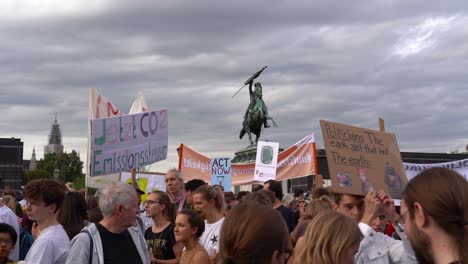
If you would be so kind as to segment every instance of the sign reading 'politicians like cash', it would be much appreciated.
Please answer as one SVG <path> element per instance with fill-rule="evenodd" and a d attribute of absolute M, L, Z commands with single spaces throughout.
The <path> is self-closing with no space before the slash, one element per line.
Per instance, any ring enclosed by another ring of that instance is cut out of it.
<path fill-rule="evenodd" d="M 104 118 L 91 119 L 91 153 L 90 172 L 91 176 L 95 176 L 111 174 L 136 169 L 166 159 L 167 155 L 168 137 L 168 115 L 167 110 L 159 110 L 150 112 Z"/>

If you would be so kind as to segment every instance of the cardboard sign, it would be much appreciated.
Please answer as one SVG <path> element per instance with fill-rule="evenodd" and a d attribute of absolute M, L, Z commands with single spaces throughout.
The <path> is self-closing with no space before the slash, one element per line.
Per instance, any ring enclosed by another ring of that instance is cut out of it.
<path fill-rule="evenodd" d="M 255 167 L 254 180 L 257 181 L 264 182 L 270 180 L 275 180 L 276 176 L 278 156 L 279 143 L 275 142 L 268 142 L 258 141 L 257 146 L 256 160 Z"/>
<path fill-rule="evenodd" d="M 167 155 L 168 135 L 168 123 L 167 110 L 149 112 L 130 115 L 124 115 L 112 117 L 95 119 L 91 119 L 91 144 L 90 175 L 95 176 L 111 174 L 138 168 L 166 159 Z"/>
<path fill-rule="evenodd" d="M 320 122 L 324 140 L 329 171 L 333 191 L 340 193 L 363 195 L 370 191 L 377 191 L 383 188 L 393 199 L 400 199 L 407 181 L 396 137 L 394 134 L 381 132 L 322 120 Z"/>
<path fill-rule="evenodd" d="M 232 183 L 231 170 L 231 159 L 229 158 L 212 158 L 210 163 L 211 165 L 211 184 L 214 185 L 219 185 L 223 186 L 224 190 L 227 192 L 231 191 L 232 187 L 231 188 Z"/>

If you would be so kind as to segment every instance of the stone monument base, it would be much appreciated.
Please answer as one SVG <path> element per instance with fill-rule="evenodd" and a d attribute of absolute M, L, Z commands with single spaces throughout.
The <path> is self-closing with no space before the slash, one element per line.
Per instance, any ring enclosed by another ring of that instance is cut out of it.
<path fill-rule="evenodd" d="M 257 145 L 253 145 L 249 146 L 236 152 L 234 158 L 230 161 L 233 163 L 246 163 L 255 162 L 256 159 Z"/>

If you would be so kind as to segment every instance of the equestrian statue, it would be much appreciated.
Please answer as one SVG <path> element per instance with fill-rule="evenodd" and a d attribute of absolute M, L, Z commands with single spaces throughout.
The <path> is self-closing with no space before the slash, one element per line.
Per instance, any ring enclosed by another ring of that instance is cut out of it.
<path fill-rule="evenodd" d="M 251 146 L 256 145 L 261 134 L 262 126 L 265 128 L 269 128 L 268 120 L 272 120 L 271 121 L 274 127 L 277 127 L 277 124 L 269 114 L 268 109 L 263 99 L 262 90 L 262 85 L 257 81 L 254 85 L 254 80 L 267 68 L 266 66 L 260 70 L 253 75 L 245 82 L 243 87 L 236 92 L 233 96 L 235 96 L 245 85 L 249 84 L 250 103 L 244 115 L 244 119 L 242 124 L 242 128 L 239 136 L 241 140 L 246 133 L 248 135 Z M 255 144 L 252 138 L 252 133 L 256 135 Z M 252 90 L 252 86 L 254 86 L 254 90 Z"/>

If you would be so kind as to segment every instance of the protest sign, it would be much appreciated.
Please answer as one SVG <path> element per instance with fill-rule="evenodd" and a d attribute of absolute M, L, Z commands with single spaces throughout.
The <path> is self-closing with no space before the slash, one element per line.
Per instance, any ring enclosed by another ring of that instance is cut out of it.
<path fill-rule="evenodd" d="M 91 119 L 91 152 L 90 175 L 93 176 L 105 175 L 135 169 L 166 159 L 167 155 L 168 133 L 168 123 L 167 110 L 159 110 L 150 112 L 104 118 Z"/>
<path fill-rule="evenodd" d="M 282 152 L 278 154 L 278 158 L 276 176 L 276 180 L 284 180 L 308 176 L 317 174 L 316 148 L 314 134 L 310 134 L 299 141 Z M 184 176 L 184 181 L 188 181 L 194 179 L 201 179 L 207 182 L 211 182 L 210 162 L 210 158 L 181 143 L 179 151 L 179 169 Z M 248 163 L 231 163 L 231 169 L 232 185 L 239 185 L 255 183 L 254 177 L 255 163 L 252 162 Z"/>
<path fill-rule="evenodd" d="M 91 129 L 90 120 L 94 118 L 108 117 L 122 115 L 122 112 L 107 99 L 93 88 L 89 88 L 89 98 L 88 121 L 88 139 L 87 152 L 86 169 L 85 186 L 95 188 L 104 188 L 110 184 L 114 182 L 118 182 L 120 177 L 119 173 L 105 175 L 93 177 L 90 177 L 91 173 L 90 172 L 91 167 L 90 164 L 90 156 L 91 158 L 90 149 Z"/>
<path fill-rule="evenodd" d="M 137 172 L 135 175 L 135 182 L 141 190 L 143 190 L 146 194 L 142 196 L 142 203 L 146 200 L 148 194 L 152 191 L 157 190 L 166 192 L 165 177 L 165 173 L 149 172 Z M 131 184 L 131 172 L 122 172 L 120 177 L 122 182 Z"/>
<path fill-rule="evenodd" d="M 329 171 L 330 178 L 332 182 L 332 189 L 336 192 L 360 195 L 364 195 L 370 191 L 384 190 L 395 199 L 401 198 L 402 192 L 407 182 L 396 137 L 394 134 L 381 132 L 322 120 L 320 122 L 323 134 Z"/>
<path fill-rule="evenodd" d="M 232 180 L 231 175 L 231 162 L 230 158 L 212 158 L 210 163 L 211 171 L 211 184 L 214 185 L 219 185 L 223 186 L 224 190 L 227 192 L 231 191 L 231 184 Z"/>
<path fill-rule="evenodd" d="M 275 180 L 276 176 L 278 156 L 279 143 L 275 142 L 270 142 L 258 141 L 257 146 L 256 158 L 255 167 L 254 180 L 257 181 L 264 182 L 270 180 Z"/>

